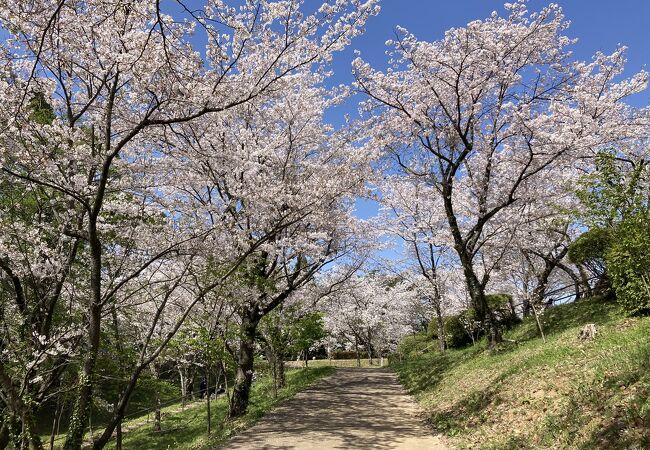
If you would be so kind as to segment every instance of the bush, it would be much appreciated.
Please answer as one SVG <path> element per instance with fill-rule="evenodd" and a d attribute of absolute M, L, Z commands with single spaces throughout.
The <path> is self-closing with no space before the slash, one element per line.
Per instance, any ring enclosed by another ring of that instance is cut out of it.
<path fill-rule="evenodd" d="M 427 336 L 431 339 L 435 340 L 438 339 L 438 323 L 436 318 L 434 318 L 428 323 L 427 328 Z"/>
<path fill-rule="evenodd" d="M 616 293 L 617 299 L 627 311 L 637 314 L 650 312 L 650 219 L 647 214 L 637 214 L 618 225 L 615 230 L 615 239 L 612 239 L 611 245 L 606 255 L 606 259 L 609 275 Z"/>
<path fill-rule="evenodd" d="M 467 331 L 463 319 L 468 319 L 473 311 L 468 310 L 460 314 L 450 316 L 445 319 L 444 327 L 446 342 L 447 346 L 451 348 L 457 348 L 465 346 L 473 342 Z"/>
<path fill-rule="evenodd" d="M 486 295 L 486 300 L 490 309 L 494 314 L 497 320 L 497 325 L 501 328 L 509 329 L 520 322 L 519 318 L 513 310 L 512 305 L 512 295 L 500 293 L 501 294 L 490 294 Z"/>
<path fill-rule="evenodd" d="M 608 228 L 601 228 L 595 227 L 580 235 L 569 247 L 568 256 L 570 261 L 578 265 L 586 267 L 594 277 L 598 278 L 597 289 L 600 293 L 609 290 L 609 283 L 606 272 L 606 255 L 612 241 L 612 230 Z"/>
<path fill-rule="evenodd" d="M 426 348 L 432 347 L 433 341 L 424 333 L 419 333 L 414 335 L 405 336 L 400 342 L 397 349 L 398 353 L 407 358 L 417 358 Z"/>

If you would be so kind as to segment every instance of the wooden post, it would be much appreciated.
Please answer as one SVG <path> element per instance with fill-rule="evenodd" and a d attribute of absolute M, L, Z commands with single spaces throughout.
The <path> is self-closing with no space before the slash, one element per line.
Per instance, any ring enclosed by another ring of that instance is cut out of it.
<path fill-rule="evenodd" d="M 359 350 L 358 339 L 356 335 L 355 336 L 355 348 L 357 363 L 357 367 L 359 367 L 361 366 Z"/>
<path fill-rule="evenodd" d="M 546 341 L 541 322 L 540 321 L 534 302 L 530 302 L 535 319 L 540 333 L 544 343 L 546 343 Z"/>
<path fill-rule="evenodd" d="M 157 390 L 155 396 L 156 406 L 154 418 L 154 430 L 155 432 L 159 432 L 162 430 L 161 425 L 161 405 L 159 391 Z"/>
<path fill-rule="evenodd" d="M 206 376 L 207 410 L 207 433 L 209 437 L 211 433 L 211 411 L 210 396 L 211 398 L 210 391 L 210 375 L 209 364 L 206 364 Z M 215 394 L 216 392 L 216 385 L 215 387 Z"/>
<path fill-rule="evenodd" d="M 54 446 L 55 437 L 58 432 L 57 433 L 58 427 L 58 423 L 60 419 L 61 415 L 59 411 L 61 408 L 61 411 L 63 407 L 64 406 L 60 405 L 60 400 L 58 397 L 54 415 L 51 434 L 50 438 L 50 442 L 49 449 L 53 450 Z"/>

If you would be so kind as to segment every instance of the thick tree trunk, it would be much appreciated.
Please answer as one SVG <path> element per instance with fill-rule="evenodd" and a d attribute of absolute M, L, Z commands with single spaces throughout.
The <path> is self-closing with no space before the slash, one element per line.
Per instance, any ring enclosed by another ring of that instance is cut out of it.
<path fill-rule="evenodd" d="M 238 364 L 233 391 L 229 414 L 230 419 L 243 416 L 247 410 L 252 382 L 254 357 L 254 341 L 256 330 L 259 320 L 256 316 L 255 312 L 249 309 L 243 312 L 240 330 L 240 342 L 238 356 Z"/>
<path fill-rule="evenodd" d="M 76 398 L 64 446 L 64 450 L 80 450 L 82 445 L 84 428 L 87 421 L 92 401 L 93 379 L 100 342 L 101 313 L 102 309 L 101 298 L 101 246 L 95 226 L 91 223 L 89 228 L 91 259 L 91 295 L 88 310 L 88 324 L 87 347 L 85 351 L 85 358 L 79 375 Z"/>
<path fill-rule="evenodd" d="M 487 335 L 490 349 L 494 349 L 502 340 L 501 330 L 499 329 L 497 321 L 493 313 L 488 306 L 483 287 L 476 276 L 470 263 L 463 262 L 464 272 L 472 304 L 476 312 L 478 318 L 484 325 Z"/>
<path fill-rule="evenodd" d="M 479 320 L 483 323 L 487 331 L 490 349 L 494 349 L 498 343 L 502 341 L 502 337 L 494 316 L 490 310 L 485 296 L 484 287 L 479 280 L 473 267 L 473 245 L 481 234 L 482 228 L 478 223 L 474 232 L 473 237 L 464 237 L 461 231 L 456 217 L 452 200 L 453 179 L 443 181 L 443 200 L 445 212 L 452 236 L 454 240 L 454 247 L 462 265 L 466 283 L 473 307 Z"/>
<path fill-rule="evenodd" d="M 9 444 L 10 440 L 9 430 L 8 425 L 3 422 L 5 421 L 1 422 L 0 423 L 0 450 L 2 450 L 6 449 Z M 0 416 L 0 420 L 5 418 Z"/>

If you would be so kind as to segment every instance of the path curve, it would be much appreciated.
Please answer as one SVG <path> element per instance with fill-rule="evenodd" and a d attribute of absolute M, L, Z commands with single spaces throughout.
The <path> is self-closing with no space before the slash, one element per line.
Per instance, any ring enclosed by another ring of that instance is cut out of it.
<path fill-rule="evenodd" d="M 335 374 L 306 389 L 260 420 L 256 425 L 225 443 L 222 449 L 235 450 L 247 449 L 264 450 L 278 450 L 377 449 L 442 450 L 447 448 L 438 438 L 431 433 L 417 416 L 417 406 L 399 383 L 395 374 L 385 369 L 338 368 Z"/>

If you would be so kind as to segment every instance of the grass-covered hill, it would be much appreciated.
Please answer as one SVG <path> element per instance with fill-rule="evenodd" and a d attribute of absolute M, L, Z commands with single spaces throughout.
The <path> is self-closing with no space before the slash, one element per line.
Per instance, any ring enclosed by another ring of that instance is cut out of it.
<path fill-rule="evenodd" d="M 441 355 L 432 344 L 423 351 L 413 351 L 406 359 L 393 364 L 402 382 L 422 405 L 433 428 L 448 438 L 450 444 L 463 448 L 507 448 L 650 449 L 650 317 L 626 317 L 616 304 L 595 298 L 549 309 L 543 317 L 547 339 L 546 343 L 539 337 L 534 319 L 528 319 L 505 334 L 505 338 L 516 342 L 507 342 L 495 353 L 487 352 L 485 342 L 462 349 L 452 349 Z M 586 323 L 596 323 L 598 336 L 591 341 L 582 341 L 577 336 Z"/>

